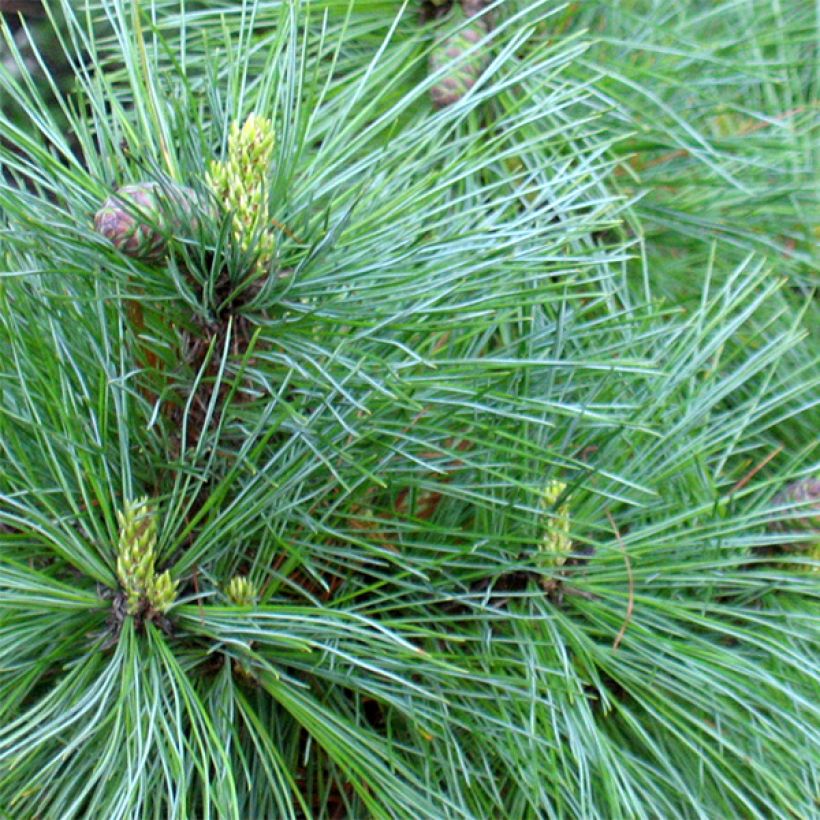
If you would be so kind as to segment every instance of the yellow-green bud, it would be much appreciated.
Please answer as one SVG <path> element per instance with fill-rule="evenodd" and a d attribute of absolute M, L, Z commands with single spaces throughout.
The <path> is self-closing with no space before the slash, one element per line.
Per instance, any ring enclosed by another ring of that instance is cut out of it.
<path fill-rule="evenodd" d="M 178 582 L 172 580 L 169 572 L 167 570 L 158 576 L 154 575 L 149 579 L 146 588 L 146 597 L 152 609 L 160 613 L 165 613 L 172 605 L 176 598 Z"/>
<path fill-rule="evenodd" d="M 147 581 L 153 574 L 154 552 L 157 536 L 156 518 L 147 498 L 142 498 L 126 504 L 125 510 L 116 514 L 120 528 L 118 544 L 117 574 L 125 594 L 128 614 L 135 614 L 139 609 Z"/>
<path fill-rule="evenodd" d="M 256 602 L 258 591 L 255 585 L 246 576 L 240 575 L 236 575 L 231 579 L 226 588 L 226 593 L 229 599 L 235 604 L 239 606 L 253 606 Z"/>
<path fill-rule="evenodd" d="M 218 201 L 222 203 L 226 210 L 233 212 L 233 233 L 241 248 L 247 251 L 255 244 L 258 267 L 265 267 L 272 259 L 275 246 L 275 235 L 269 230 L 268 197 L 268 179 L 275 143 L 275 133 L 271 121 L 252 112 L 241 126 L 236 120 L 231 124 L 227 157 L 224 161 L 212 161 L 208 175 L 208 183 Z"/>
<path fill-rule="evenodd" d="M 158 576 L 155 570 L 157 534 L 157 524 L 156 511 L 146 496 L 126 504 L 124 511 L 117 513 L 119 528 L 117 563 L 117 574 L 126 599 L 126 611 L 131 615 L 137 615 L 145 604 L 161 613 L 166 612 L 176 598 L 177 582 L 172 581 L 167 571 Z"/>
<path fill-rule="evenodd" d="M 571 527 L 570 504 L 565 502 L 553 513 L 548 514 L 546 530 L 539 544 L 540 561 L 542 565 L 557 569 L 563 565 L 572 549 L 572 541 L 569 535 Z M 541 505 L 543 509 L 552 508 L 566 489 L 566 483 L 558 481 L 549 481 L 542 493 Z"/>

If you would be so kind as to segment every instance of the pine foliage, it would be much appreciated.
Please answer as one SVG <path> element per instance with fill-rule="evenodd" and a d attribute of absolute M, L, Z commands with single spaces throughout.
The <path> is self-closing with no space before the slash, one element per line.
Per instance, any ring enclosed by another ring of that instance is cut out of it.
<path fill-rule="evenodd" d="M 810 173 L 816 145 L 816 24 L 809 6 L 774 2 L 483 3 L 471 19 L 442 3 L 133 0 L 45 4 L 74 76 L 70 93 L 28 68 L 6 23 L 0 89 L 6 104 L 0 112 L 0 713 L 0 811 L 19 818 L 259 818 L 812 817 L 818 793 L 817 498 L 804 490 L 818 475 L 816 244 Z M 95 215 L 116 190 L 137 184 L 176 194 L 150 214 L 120 204 L 160 242 L 147 258 L 95 230 Z M 480 18 L 484 35 L 452 59 L 481 66 L 458 99 L 436 106 L 434 88 L 453 67 L 430 56 Z"/>

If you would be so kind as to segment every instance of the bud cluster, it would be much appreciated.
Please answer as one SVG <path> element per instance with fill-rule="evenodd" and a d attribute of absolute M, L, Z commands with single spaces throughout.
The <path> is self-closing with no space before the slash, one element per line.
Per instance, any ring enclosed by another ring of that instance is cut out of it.
<path fill-rule="evenodd" d="M 216 198 L 229 211 L 233 213 L 233 234 L 244 251 L 256 247 L 257 267 L 266 267 L 274 255 L 275 235 L 269 230 L 268 199 L 268 181 L 275 143 L 275 134 L 271 120 L 252 113 L 241 126 L 236 120 L 232 123 L 229 137 L 227 157 L 225 161 L 212 161 L 208 175 L 208 183 Z"/>
<path fill-rule="evenodd" d="M 117 572 L 126 600 L 126 610 L 129 615 L 136 615 L 147 608 L 158 613 L 164 613 L 170 608 L 176 598 L 177 582 L 172 581 L 168 571 L 157 574 L 155 564 L 156 559 L 157 527 L 156 513 L 149 503 L 148 497 L 127 503 L 124 511 L 116 513 L 120 529 L 118 545 Z"/>
<path fill-rule="evenodd" d="M 234 605 L 242 607 L 254 607 L 258 598 L 258 590 L 255 584 L 245 575 L 235 575 L 231 579 L 225 589 L 226 595 Z M 240 658 L 235 658 L 233 668 L 239 679 L 251 684 L 256 684 L 257 679 L 250 665 Z M 249 642 L 249 646 L 253 647 L 253 642 Z"/>
<path fill-rule="evenodd" d="M 258 591 L 254 583 L 244 575 L 236 575 L 231 579 L 226 588 L 226 593 L 231 602 L 238 606 L 247 607 L 254 606 L 258 596 Z"/>
<path fill-rule="evenodd" d="M 558 569 L 564 564 L 572 549 L 572 541 L 569 534 L 571 527 L 570 504 L 566 502 L 559 506 L 555 512 L 546 512 L 547 522 L 546 530 L 538 546 L 542 566 Z M 553 507 L 566 489 L 566 483 L 554 480 L 548 483 L 543 491 L 541 499 L 541 506 L 545 511 Z"/>

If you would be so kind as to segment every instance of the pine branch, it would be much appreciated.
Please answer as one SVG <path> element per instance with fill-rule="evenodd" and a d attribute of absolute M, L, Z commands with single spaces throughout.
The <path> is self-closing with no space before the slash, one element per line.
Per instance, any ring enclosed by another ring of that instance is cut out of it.
<path fill-rule="evenodd" d="M 744 27 L 745 3 L 656 5 L 638 18 L 628 4 L 462 3 L 492 21 L 484 36 L 449 59 L 470 61 L 470 88 L 437 110 L 430 89 L 454 68 L 442 51 L 434 74 L 429 55 L 466 23 L 447 2 L 420 22 L 417 5 L 378 1 L 198 3 L 183 15 L 174 0 L 59 6 L 66 20 L 53 34 L 72 63 L 73 90 L 36 85 L 9 31 L 0 77 L 0 164 L 0 562 L 0 804 L 15 816 L 316 817 L 420 814 L 431 817 L 810 816 L 817 722 L 816 563 L 817 415 L 820 375 L 815 302 L 805 296 L 804 197 L 812 76 L 805 70 L 813 23 L 804 8 L 761 3 Z M 764 181 L 784 170 L 769 201 Z M 796 245 L 784 258 L 781 227 Z"/>

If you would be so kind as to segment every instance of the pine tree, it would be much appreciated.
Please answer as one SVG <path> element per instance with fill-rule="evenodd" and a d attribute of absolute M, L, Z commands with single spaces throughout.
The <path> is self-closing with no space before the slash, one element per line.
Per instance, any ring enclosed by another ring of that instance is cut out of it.
<path fill-rule="evenodd" d="M 647 4 L 439 3 L 135 0 L 129 3 L 45 3 L 75 77 L 69 94 L 28 70 L 5 23 L 0 92 L 27 123 L 0 105 L 0 600 L 0 809 L 17 818 L 542 817 L 809 817 L 816 809 L 817 682 L 816 525 L 807 488 L 816 484 L 818 365 L 808 189 L 811 13 L 764 2 L 748 41 L 721 57 L 699 50 L 689 66 L 674 47 L 707 30 L 717 43 L 755 3 Z M 762 136 L 787 96 L 794 109 L 779 145 Z M 434 89 L 466 65 L 470 80 L 443 106 Z M 772 78 L 764 42 L 773 42 L 787 87 Z M 767 177 L 788 167 L 771 196 L 771 215 L 760 200 Z M 759 108 L 740 110 L 751 87 Z"/>

